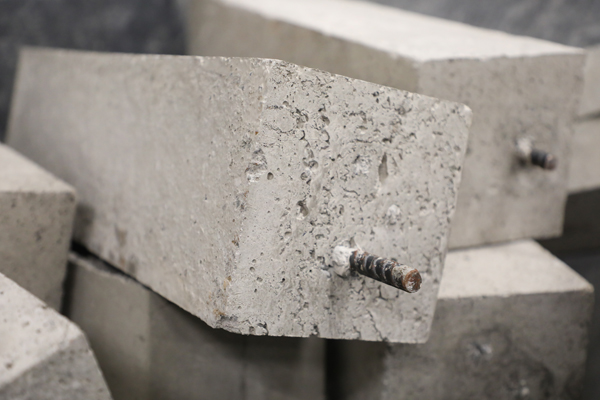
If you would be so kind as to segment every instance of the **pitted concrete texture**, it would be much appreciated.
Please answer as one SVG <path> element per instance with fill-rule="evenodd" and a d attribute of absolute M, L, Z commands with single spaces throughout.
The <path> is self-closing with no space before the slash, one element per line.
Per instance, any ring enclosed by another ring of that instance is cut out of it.
<path fill-rule="evenodd" d="M 300 399 L 315 400 L 324 399 L 325 385 L 324 356 L 324 339 L 279 338 L 244 336 L 210 328 L 199 319 L 179 308 L 125 275 L 99 261 L 72 254 L 70 259 L 73 273 L 71 299 L 68 315 L 86 332 L 115 400 L 144 399 Z"/>
<path fill-rule="evenodd" d="M 600 189 L 600 116 L 588 118 L 583 118 L 577 122 L 571 146 L 571 159 L 569 173 L 569 191 L 573 193 L 586 191 Z"/>
<path fill-rule="evenodd" d="M 76 204 L 76 197 L 74 189 L 53 176 L 5 145 L 0 144 L 0 272 L 8 277 L 55 309 L 60 309 L 63 290 L 62 286 L 66 271 L 67 257 L 71 236 Z"/>
<path fill-rule="evenodd" d="M 15 400 L 57 400 L 78 400 L 82 399 L 99 400 L 107 400 L 112 399 L 85 337 L 79 328 L 5 276 L 0 273 L 0 399 Z"/>
<path fill-rule="evenodd" d="M 450 247 L 455 248 L 535 237 L 551 237 L 561 234 L 564 205 L 567 193 L 568 142 L 572 133 L 572 121 L 581 92 L 584 57 L 582 50 L 535 39 L 515 36 L 424 16 L 365 2 L 336 0 L 197 0 L 192 3 L 189 22 L 189 53 L 200 55 L 271 57 L 397 88 L 463 103 L 472 108 L 474 116 L 456 213 L 451 228 Z M 558 157 L 558 169 L 550 172 L 531 165 L 523 165 L 517 157 L 515 142 L 524 137 L 532 139 L 536 148 L 550 152 Z"/>
<path fill-rule="evenodd" d="M 237 333 L 280 336 L 310 336 L 419 343 L 427 337 L 432 318 L 447 240 L 448 222 L 454 208 L 471 116 L 468 107 L 274 60 L 102 54 L 29 49 L 22 54 L 9 129 L 9 143 L 76 187 L 83 203 L 75 227 L 75 238 L 96 254 L 209 324 Z M 331 266 L 331 254 L 336 245 L 355 246 L 417 268 L 424 278 L 420 293 L 410 295 L 361 276 L 337 276 Z"/>
<path fill-rule="evenodd" d="M 568 267 L 534 242 L 524 241 L 503 245 L 448 253 L 436 314 L 429 342 L 421 345 L 393 345 L 347 341 L 336 342 L 336 363 L 340 368 L 340 376 L 335 386 L 339 398 L 346 399 L 500 399 L 573 399 L 579 397 L 584 370 L 588 332 L 593 306 L 593 290 L 591 285 Z"/>

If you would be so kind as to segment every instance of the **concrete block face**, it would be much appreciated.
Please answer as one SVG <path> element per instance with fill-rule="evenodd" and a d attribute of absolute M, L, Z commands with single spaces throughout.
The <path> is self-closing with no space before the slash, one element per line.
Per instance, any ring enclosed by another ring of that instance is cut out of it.
<path fill-rule="evenodd" d="M 0 261 L 0 272 L 7 276 L 55 309 L 60 309 L 63 290 L 62 286 L 66 271 L 67 255 L 70 242 L 76 205 L 76 197 L 74 189 L 5 145 L 0 145 Z"/>
<path fill-rule="evenodd" d="M 591 285 L 534 242 L 516 242 L 511 244 L 449 253 L 430 340 L 422 345 L 395 345 L 349 341 L 337 342 L 338 363 L 342 371 L 336 386 L 339 391 L 339 399 L 394 399 L 399 398 L 456 399 L 477 398 L 510 399 L 519 398 L 552 399 L 579 398 L 584 371 L 588 330 L 593 306 L 593 290 Z"/>
<path fill-rule="evenodd" d="M 2 339 L 0 347 L 0 399 L 66 399 L 88 399 L 109 400 L 111 397 L 95 359 L 81 330 L 72 323 L 2 274 L 0 276 L 0 335 Z"/>
<path fill-rule="evenodd" d="M 67 313 L 87 334 L 115 399 L 228 399 L 325 399 L 324 339 L 276 338 L 237 335 L 225 331 L 212 329 L 200 320 L 144 287 L 139 283 L 98 261 L 72 254 L 71 259 L 73 275 L 70 308 Z"/>
<path fill-rule="evenodd" d="M 189 53 L 198 55 L 249 56 L 276 58 L 390 86 L 467 104 L 474 111 L 474 116 L 456 213 L 452 222 L 450 246 L 456 248 L 534 237 L 550 237 L 560 235 L 567 188 L 567 144 L 572 133 L 572 121 L 581 92 L 584 57 L 582 50 L 530 38 L 519 37 L 436 19 L 364 2 L 333 0 L 297 0 L 282 2 L 271 0 L 198 0 L 193 2 L 188 23 L 190 32 Z M 515 152 L 516 140 L 530 138 L 537 148 L 554 154 L 559 160 L 558 168 L 553 172 L 520 162 Z"/>
<path fill-rule="evenodd" d="M 600 46 L 596 45 L 587 49 L 587 57 L 584 72 L 584 85 L 579 112 L 582 116 L 598 114 L 600 113 Z"/>
<path fill-rule="evenodd" d="M 575 132 L 571 144 L 571 159 L 569 173 L 569 192 L 574 193 L 581 192 L 600 188 L 600 118 L 596 117 L 580 119 L 575 126 Z"/>
<path fill-rule="evenodd" d="M 426 339 L 432 317 L 447 237 L 448 221 L 453 212 L 470 122 L 470 109 L 460 105 L 273 60 L 115 55 L 42 50 L 24 51 L 12 110 L 9 143 L 76 187 L 82 203 L 74 234 L 87 248 L 214 327 L 245 334 L 324 337 L 417 342 Z M 383 254 L 420 270 L 425 281 L 419 294 L 409 295 L 356 276 L 339 276 L 330 268 L 332 249 L 339 244 L 360 246 L 375 254 Z"/>

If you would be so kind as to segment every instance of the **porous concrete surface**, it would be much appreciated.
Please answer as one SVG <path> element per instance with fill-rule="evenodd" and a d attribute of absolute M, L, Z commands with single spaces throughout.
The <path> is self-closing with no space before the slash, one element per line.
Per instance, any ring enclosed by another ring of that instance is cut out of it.
<path fill-rule="evenodd" d="M 189 53 L 205 56 L 238 56 L 271 57 L 398 88 L 467 104 L 474 111 L 474 116 L 456 213 L 452 223 L 450 247 L 457 248 L 526 238 L 558 236 L 561 232 L 564 206 L 567 193 L 568 145 L 572 132 L 572 123 L 581 93 L 584 58 L 583 50 L 535 39 L 472 27 L 366 2 L 335 0 L 197 0 L 192 3 L 189 20 Z M 550 172 L 531 165 L 523 165 L 518 159 L 515 142 L 524 136 L 532 139 L 535 147 L 553 154 L 559 159 L 557 170 Z"/>
<path fill-rule="evenodd" d="M 569 172 L 569 191 L 572 193 L 587 191 L 596 189 L 600 189 L 600 116 L 585 118 L 580 119 L 575 126 L 575 131 L 571 145 L 571 158 Z"/>
<path fill-rule="evenodd" d="M 0 398 L 14 400 L 49 400 L 112 399 L 85 337 L 79 328 L 38 299 L 5 276 L 0 273 Z"/>
<path fill-rule="evenodd" d="M 600 114 L 600 46 L 595 46 L 587 49 L 587 55 L 584 73 L 584 85 L 579 112 L 581 116 L 595 115 Z"/>
<path fill-rule="evenodd" d="M 98 260 L 74 254 L 70 257 L 72 272 L 69 315 L 86 333 L 115 399 L 232 399 L 325 399 L 324 339 L 312 338 L 275 338 L 237 335 L 221 330 L 212 329 L 200 320 L 166 300 L 137 282 Z"/>
<path fill-rule="evenodd" d="M 75 230 L 75 238 L 93 252 L 209 324 L 238 333 L 280 336 L 310 336 L 415 342 L 425 341 L 431 324 L 447 240 L 448 223 L 454 208 L 471 116 L 468 107 L 274 60 L 101 54 L 33 49 L 22 53 L 9 130 L 9 143 L 76 187 L 82 202 Z M 358 275 L 338 276 L 331 267 L 331 255 L 336 245 L 355 246 L 419 269 L 424 279 L 419 293 L 410 295 Z"/>
<path fill-rule="evenodd" d="M 74 189 L 5 145 L 0 144 L 0 272 L 8 277 L 55 309 L 60 309 L 63 290 L 62 286 L 66 271 L 67 257 L 71 236 L 76 204 L 76 197 Z"/>
<path fill-rule="evenodd" d="M 576 399 L 580 394 L 585 362 L 587 340 L 593 305 L 593 290 L 591 285 L 568 267 L 534 242 L 525 241 L 485 248 L 449 252 L 431 336 L 425 345 L 394 345 L 353 341 L 336 341 L 334 366 L 338 366 L 339 377 L 335 384 L 336 397 L 343 399 L 516 399 Z"/>
<path fill-rule="evenodd" d="M 114 51 L 136 53 L 181 54 L 185 51 L 184 25 L 180 14 L 186 9 L 179 10 L 178 3 L 183 3 L 188 0 L 1 0 L 0 4 L 0 93 L 0 141 L 3 140 L 8 117 L 11 96 L 17 64 L 19 48 L 25 45 L 32 45 L 104 51 Z"/>

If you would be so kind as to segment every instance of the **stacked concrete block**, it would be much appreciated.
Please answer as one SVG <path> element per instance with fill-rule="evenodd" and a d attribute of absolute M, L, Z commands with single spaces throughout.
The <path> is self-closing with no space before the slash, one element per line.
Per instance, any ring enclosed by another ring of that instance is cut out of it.
<path fill-rule="evenodd" d="M 189 22 L 189 53 L 203 55 L 272 57 L 402 89 L 464 103 L 473 109 L 474 116 L 450 244 L 453 248 L 534 237 L 551 237 L 561 234 L 563 212 L 567 193 L 568 145 L 581 88 L 584 54 L 582 50 L 530 38 L 518 37 L 415 14 L 379 5 L 354 1 L 328 0 L 294 0 L 283 2 L 272 0 L 197 0 L 192 3 Z M 519 159 L 517 141 L 531 139 L 534 146 L 558 157 L 558 168 L 554 171 L 543 170 Z"/>
<path fill-rule="evenodd" d="M 62 287 L 66 271 L 67 257 L 76 205 L 75 190 L 6 146 L 0 144 L 0 272 L 7 276 L 55 309 L 59 309 L 63 292 Z"/>
<path fill-rule="evenodd" d="M 86 333 L 115 399 L 272 399 L 323 399 L 325 390 L 324 339 L 277 338 L 236 335 L 225 331 L 212 329 L 200 320 L 154 293 L 135 281 L 100 261 L 72 254 L 71 261 L 73 275 L 70 307 L 68 314 Z"/>
<path fill-rule="evenodd" d="M 347 341 L 334 342 L 336 358 L 333 365 L 340 374 L 335 386 L 336 398 L 347 399 L 551 399 L 579 398 L 586 355 L 587 333 L 593 306 L 593 290 L 590 284 L 534 242 L 524 241 L 511 244 L 449 252 L 430 340 L 423 345 L 396 345 Z"/>
<path fill-rule="evenodd" d="M 427 337 L 435 305 L 451 215 L 454 209 L 470 121 L 470 109 L 461 105 L 274 60 L 101 54 L 31 49 L 22 53 L 9 130 L 9 143 L 76 187 L 83 206 L 75 227 L 75 238 L 94 253 L 209 324 L 237 333 L 280 336 L 311 336 L 420 343 Z M 333 271 L 332 251 L 337 245 L 355 246 L 419 269 L 424 282 L 419 292 L 412 295 L 345 270 Z"/>
<path fill-rule="evenodd" d="M 14 400 L 18 399 L 53 400 L 57 399 L 70 400 L 109 400 L 111 397 L 95 359 L 81 330 L 72 323 L 2 274 L 0 274 L 0 398 Z"/>

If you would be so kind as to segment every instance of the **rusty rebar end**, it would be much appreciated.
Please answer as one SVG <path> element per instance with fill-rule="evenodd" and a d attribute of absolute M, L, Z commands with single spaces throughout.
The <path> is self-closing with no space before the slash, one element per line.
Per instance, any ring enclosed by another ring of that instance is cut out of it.
<path fill-rule="evenodd" d="M 409 267 L 405 265 L 395 265 L 392 271 L 393 281 L 393 286 L 398 288 L 409 293 L 413 293 L 417 292 L 420 288 L 422 281 L 420 273 L 415 269 Z"/>
<path fill-rule="evenodd" d="M 419 291 L 422 282 L 422 278 L 419 272 L 415 269 L 413 269 L 404 276 L 403 280 L 403 284 L 404 288 L 402 289 L 410 293 L 414 293 Z"/>

